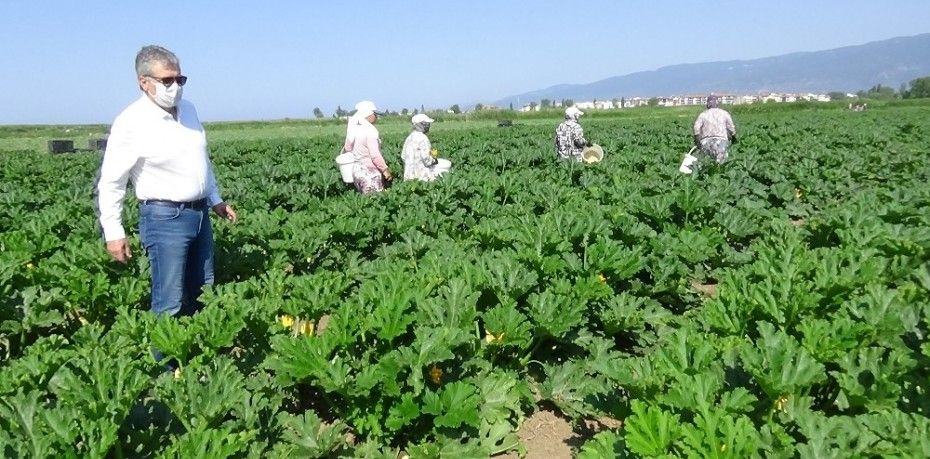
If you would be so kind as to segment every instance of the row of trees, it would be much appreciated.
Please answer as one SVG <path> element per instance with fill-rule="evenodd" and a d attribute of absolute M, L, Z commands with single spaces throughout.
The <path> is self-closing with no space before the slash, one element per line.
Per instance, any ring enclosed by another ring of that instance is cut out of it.
<path fill-rule="evenodd" d="M 419 109 L 414 108 L 412 111 L 405 108 L 403 108 L 399 111 L 386 110 L 383 114 L 390 116 L 392 115 L 397 116 L 401 116 L 414 115 L 420 113 L 426 113 L 425 107 L 422 104 Z M 341 106 L 337 106 L 337 108 L 333 113 L 332 118 L 338 118 L 348 116 L 352 111 L 343 109 Z M 321 119 L 325 117 L 324 112 L 318 107 L 313 108 L 313 116 L 317 119 Z M 457 108 L 457 105 L 453 106 Z"/>
<path fill-rule="evenodd" d="M 881 100 L 904 99 L 930 98 L 930 76 L 915 79 L 907 83 L 902 83 L 897 91 L 891 87 L 878 84 L 866 90 L 861 90 L 856 93 L 856 97 Z M 831 100 L 841 100 L 847 97 L 846 93 L 840 92 L 829 92 Z"/>
<path fill-rule="evenodd" d="M 930 98 L 930 76 L 912 80 L 906 88 L 902 84 L 901 93 L 902 97 L 907 99 L 914 98 Z"/>

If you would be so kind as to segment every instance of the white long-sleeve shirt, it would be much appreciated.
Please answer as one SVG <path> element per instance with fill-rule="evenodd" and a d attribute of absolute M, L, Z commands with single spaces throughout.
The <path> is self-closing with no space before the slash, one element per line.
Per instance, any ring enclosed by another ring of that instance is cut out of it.
<path fill-rule="evenodd" d="M 206 198 L 210 207 L 222 202 L 208 155 L 206 137 L 194 105 L 183 99 L 177 105 L 177 121 L 144 94 L 116 117 L 110 132 L 97 186 L 100 221 L 107 242 L 124 238 L 126 234 L 121 221 L 121 210 L 128 180 L 132 181 L 138 200 L 156 199 L 186 202 Z"/>

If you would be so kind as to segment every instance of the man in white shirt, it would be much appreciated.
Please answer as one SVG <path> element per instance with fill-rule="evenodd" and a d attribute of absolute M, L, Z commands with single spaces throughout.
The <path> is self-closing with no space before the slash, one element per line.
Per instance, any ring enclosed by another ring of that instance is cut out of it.
<path fill-rule="evenodd" d="M 141 96 L 116 117 L 109 136 L 97 186 L 99 218 L 108 251 L 114 260 L 124 264 L 132 255 L 121 220 L 122 203 L 126 193 L 127 181 L 131 181 L 140 204 L 139 230 L 143 246 L 150 260 L 152 285 L 151 310 L 158 315 L 192 314 L 201 306 L 197 301 L 203 285 L 213 283 L 213 236 L 208 211 L 211 207 L 217 215 L 234 223 L 237 219 L 237 212 L 220 197 L 208 153 L 205 134 L 193 104 L 181 98 L 187 77 L 182 75 L 178 59 L 170 50 L 157 46 L 146 46 L 137 53 L 135 65 Z"/>

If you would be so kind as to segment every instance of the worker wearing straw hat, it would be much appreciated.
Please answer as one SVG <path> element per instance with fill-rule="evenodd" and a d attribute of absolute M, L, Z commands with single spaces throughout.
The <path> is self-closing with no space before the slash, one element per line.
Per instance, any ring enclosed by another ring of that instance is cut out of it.
<path fill-rule="evenodd" d="M 555 135 L 555 144 L 556 150 L 560 158 L 575 161 L 581 161 L 583 149 L 591 144 L 584 136 L 583 129 L 578 121 L 584 113 L 574 106 L 570 106 L 565 111 L 565 120 L 557 127 Z"/>

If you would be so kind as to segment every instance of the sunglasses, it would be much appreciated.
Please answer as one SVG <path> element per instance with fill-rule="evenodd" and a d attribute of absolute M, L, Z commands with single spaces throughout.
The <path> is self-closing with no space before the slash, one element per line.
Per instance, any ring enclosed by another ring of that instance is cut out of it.
<path fill-rule="evenodd" d="M 161 83 L 166 87 L 170 86 L 176 82 L 179 86 L 183 86 L 186 84 L 188 77 L 181 75 L 171 77 L 165 77 L 161 78 L 150 76 L 146 76 L 146 77 Z"/>

